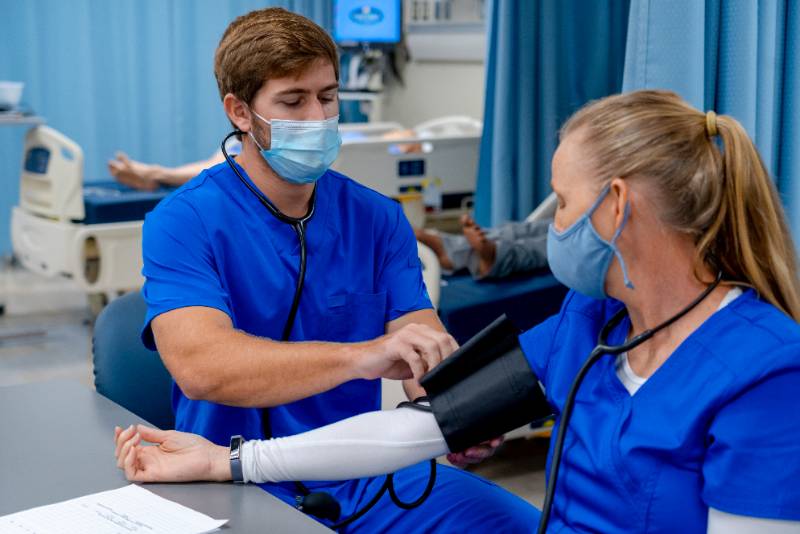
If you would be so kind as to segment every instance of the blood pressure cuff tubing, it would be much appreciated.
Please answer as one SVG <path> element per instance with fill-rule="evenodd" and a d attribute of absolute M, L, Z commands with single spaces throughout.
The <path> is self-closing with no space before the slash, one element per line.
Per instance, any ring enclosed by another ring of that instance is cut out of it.
<path fill-rule="evenodd" d="M 496 437 L 530 422 L 546 418 L 552 415 L 552 410 L 545 397 L 538 379 L 530 367 L 520 347 L 518 340 L 519 331 L 504 314 L 468 341 L 459 349 L 421 379 L 421 384 L 426 391 L 433 412 L 450 451 L 462 451 L 471 446 Z"/>

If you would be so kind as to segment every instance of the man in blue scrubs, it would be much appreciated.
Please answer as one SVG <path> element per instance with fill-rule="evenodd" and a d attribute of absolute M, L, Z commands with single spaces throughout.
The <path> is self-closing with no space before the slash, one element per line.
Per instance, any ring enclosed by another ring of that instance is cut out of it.
<path fill-rule="evenodd" d="M 328 169 L 338 150 L 337 116 L 338 66 L 335 45 L 321 28 L 304 18 L 279 9 L 263 9 L 238 18 L 226 30 L 215 56 L 215 71 L 226 114 L 241 133 L 242 151 L 235 159 L 206 170 L 166 199 L 145 220 L 143 243 L 145 285 L 142 291 L 149 307 L 142 338 L 148 347 L 158 349 L 175 382 L 173 398 L 177 429 L 201 434 L 219 444 L 227 444 L 233 434 L 253 439 L 291 435 L 380 407 L 380 378 L 402 379 L 410 399 L 425 394 L 416 380 L 457 348 L 433 312 L 423 283 L 414 235 L 398 204 Z M 456 469 L 439 467 L 433 496 L 419 508 L 403 512 L 384 496 L 375 508 L 348 528 L 354 531 L 486 531 L 501 532 L 530 531 L 539 515 L 532 506 L 486 481 Z M 383 477 L 337 483 L 307 483 L 308 489 L 330 492 L 341 503 L 343 519 L 362 507 L 383 485 Z M 298 230 L 279 217 L 301 218 L 312 214 L 304 228 L 308 264 L 295 318 L 285 343 L 283 339 L 298 282 L 301 253 Z M 399 472 L 394 481 L 401 499 L 415 500 L 427 483 L 428 467 L 425 463 Z M 264 484 L 266 490 L 293 505 L 299 491 L 294 484 Z M 455 463 L 469 463 L 490 455 L 497 441 L 454 456 Z M 277 216 L 268 209 L 267 202 L 282 213 Z"/>

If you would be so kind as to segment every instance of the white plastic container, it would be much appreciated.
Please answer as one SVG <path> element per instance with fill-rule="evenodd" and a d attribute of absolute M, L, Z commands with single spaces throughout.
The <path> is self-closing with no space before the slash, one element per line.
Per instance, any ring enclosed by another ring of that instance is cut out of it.
<path fill-rule="evenodd" d="M 0 81 L 0 111 L 15 109 L 19 106 L 24 86 L 24 82 L 6 81 Z"/>

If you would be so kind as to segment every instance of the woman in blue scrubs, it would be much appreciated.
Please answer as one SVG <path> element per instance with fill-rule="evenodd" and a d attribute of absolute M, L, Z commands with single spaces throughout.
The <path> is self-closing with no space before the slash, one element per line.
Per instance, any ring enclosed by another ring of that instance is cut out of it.
<path fill-rule="evenodd" d="M 548 239 L 548 260 L 555 275 L 571 289 L 559 314 L 520 336 L 520 343 L 557 416 L 556 431 L 569 388 L 609 319 L 624 307 L 627 316 L 609 332 L 608 345 L 618 345 L 670 320 L 706 291 L 708 295 L 684 315 L 629 352 L 602 358 L 589 370 L 576 396 L 575 409 L 566 433 L 549 532 L 800 532 L 800 341 L 800 296 L 795 251 L 775 188 L 746 132 L 734 118 L 696 111 L 672 92 L 642 91 L 602 99 L 580 110 L 562 129 L 562 141 L 554 157 L 552 185 L 560 203 Z M 353 477 L 395 468 L 447 451 L 432 414 L 398 410 L 363 415 L 283 440 L 248 442 L 241 456 L 247 479 L 257 481 L 309 475 L 307 468 L 324 477 Z M 229 479 L 228 451 L 192 435 L 141 428 L 116 431 L 118 464 L 131 480 Z M 141 437 L 169 447 L 141 447 Z M 395 434 L 383 434 L 383 424 L 399 428 Z M 212 459 L 197 468 L 197 454 Z"/>

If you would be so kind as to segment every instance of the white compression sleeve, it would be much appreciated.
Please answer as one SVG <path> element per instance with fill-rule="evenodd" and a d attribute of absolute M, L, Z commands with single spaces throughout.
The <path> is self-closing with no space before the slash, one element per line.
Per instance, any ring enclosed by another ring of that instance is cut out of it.
<path fill-rule="evenodd" d="M 369 412 L 300 434 L 288 437 L 244 442 L 241 453 L 244 481 L 253 483 L 287 481 L 344 480 L 385 474 L 449 452 L 447 446 L 433 414 L 409 408 L 399 408 L 394 410 Z"/>

